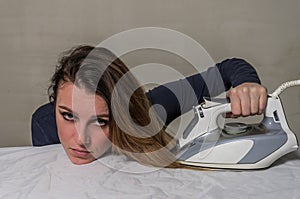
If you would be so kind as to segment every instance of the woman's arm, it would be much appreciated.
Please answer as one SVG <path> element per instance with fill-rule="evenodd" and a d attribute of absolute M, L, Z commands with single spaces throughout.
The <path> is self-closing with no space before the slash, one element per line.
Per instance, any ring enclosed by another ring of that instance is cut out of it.
<path fill-rule="evenodd" d="M 165 84 L 166 85 L 159 86 L 148 92 L 147 95 L 152 104 L 157 104 L 161 107 L 156 106 L 156 110 L 161 118 L 165 118 L 166 124 L 168 124 L 182 114 L 190 110 L 192 106 L 202 102 L 204 96 L 213 96 L 218 94 L 233 87 L 227 94 L 230 98 L 232 103 L 232 111 L 234 115 L 246 115 L 247 111 L 254 115 L 256 112 L 251 113 L 251 110 L 259 109 L 259 114 L 263 111 L 266 99 L 266 90 L 260 85 L 260 81 L 254 68 L 248 63 L 240 59 L 229 59 L 222 62 L 202 73 L 191 76 L 185 79 Z M 32 142 L 34 146 L 40 146 L 59 143 L 57 131 L 53 104 L 49 103 L 42 106 L 32 115 Z M 257 103 L 260 99 L 261 103 Z M 255 103 L 248 102 L 250 101 Z"/>
<path fill-rule="evenodd" d="M 167 125 L 176 118 L 182 114 L 190 110 L 194 106 L 202 102 L 203 97 L 209 97 L 217 95 L 232 88 L 227 94 L 231 101 L 232 105 L 232 111 L 233 115 L 241 115 L 245 116 L 252 114 L 261 113 L 264 109 L 266 101 L 266 89 L 260 85 L 260 80 L 254 68 L 247 62 L 241 59 L 234 58 L 225 60 L 213 67 L 211 67 L 206 71 L 200 74 L 196 74 L 186 78 L 159 86 L 151 90 L 147 93 L 148 97 L 153 105 L 161 105 L 159 106 L 154 106 L 159 116 L 164 120 Z M 260 109 L 257 111 L 253 110 Z"/>
<path fill-rule="evenodd" d="M 35 146 L 41 146 L 60 143 L 58 136 L 55 118 L 54 106 L 52 103 L 48 103 L 40 107 L 33 113 L 31 121 L 32 145 Z"/>

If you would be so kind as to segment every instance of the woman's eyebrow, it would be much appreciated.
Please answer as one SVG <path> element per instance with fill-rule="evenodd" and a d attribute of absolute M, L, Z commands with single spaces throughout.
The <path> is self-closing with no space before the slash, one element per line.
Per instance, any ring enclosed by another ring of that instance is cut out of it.
<path fill-rule="evenodd" d="M 61 105 L 57 106 L 62 109 L 66 110 L 75 114 L 77 113 L 73 112 L 73 110 L 65 106 Z"/>
<path fill-rule="evenodd" d="M 65 106 L 61 105 L 58 106 L 58 107 L 65 110 L 70 112 L 74 114 L 75 115 L 79 115 L 71 109 Z M 109 114 L 105 113 L 101 114 L 99 114 L 93 117 L 98 118 L 105 117 L 109 118 Z"/>
<path fill-rule="evenodd" d="M 91 117 L 90 119 L 94 120 L 100 118 L 108 118 L 109 120 L 109 114 L 103 113 L 105 114 L 99 114 Z"/>
<path fill-rule="evenodd" d="M 98 118 L 105 117 L 109 118 L 109 114 L 100 114 L 95 116 Z"/>

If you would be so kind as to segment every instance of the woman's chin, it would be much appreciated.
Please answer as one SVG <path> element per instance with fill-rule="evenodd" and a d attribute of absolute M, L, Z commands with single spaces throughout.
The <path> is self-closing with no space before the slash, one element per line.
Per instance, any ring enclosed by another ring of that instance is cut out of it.
<path fill-rule="evenodd" d="M 76 165 L 79 165 L 88 164 L 96 160 L 95 158 L 87 159 L 83 159 L 74 157 L 70 157 L 71 162 Z"/>

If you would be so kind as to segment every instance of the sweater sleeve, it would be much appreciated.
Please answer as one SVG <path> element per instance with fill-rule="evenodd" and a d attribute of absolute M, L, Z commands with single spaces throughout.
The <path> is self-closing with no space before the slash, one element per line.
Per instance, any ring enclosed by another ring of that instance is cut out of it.
<path fill-rule="evenodd" d="M 33 146 L 41 146 L 60 143 L 59 139 L 56 125 L 54 107 L 52 103 L 48 103 L 40 107 L 33 113 L 31 123 L 32 143 Z"/>
<path fill-rule="evenodd" d="M 165 123 L 167 125 L 182 114 L 190 110 L 194 106 L 202 102 L 204 97 L 212 97 L 217 95 L 241 84 L 247 82 L 254 82 L 260 84 L 260 80 L 254 68 L 249 63 L 242 59 L 233 58 L 231 59 L 227 59 L 221 62 L 201 73 L 190 76 L 184 79 L 172 82 L 156 87 L 148 92 L 147 95 L 151 103 L 154 107 L 158 115 Z"/>

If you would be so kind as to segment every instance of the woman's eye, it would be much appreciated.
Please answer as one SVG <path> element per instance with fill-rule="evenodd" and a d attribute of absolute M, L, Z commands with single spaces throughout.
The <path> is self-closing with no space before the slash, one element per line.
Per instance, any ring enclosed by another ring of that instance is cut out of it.
<path fill-rule="evenodd" d="M 96 123 L 98 126 L 104 126 L 108 124 L 108 121 L 100 118 L 97 118 Z"/>
<path fill-rule="evenodd" d="M 61 114 L 65 120 L 72 121 L 74 120 L 74 118 L 73 114 L 66 112 L 65 112 L 61 113 Z"/>

